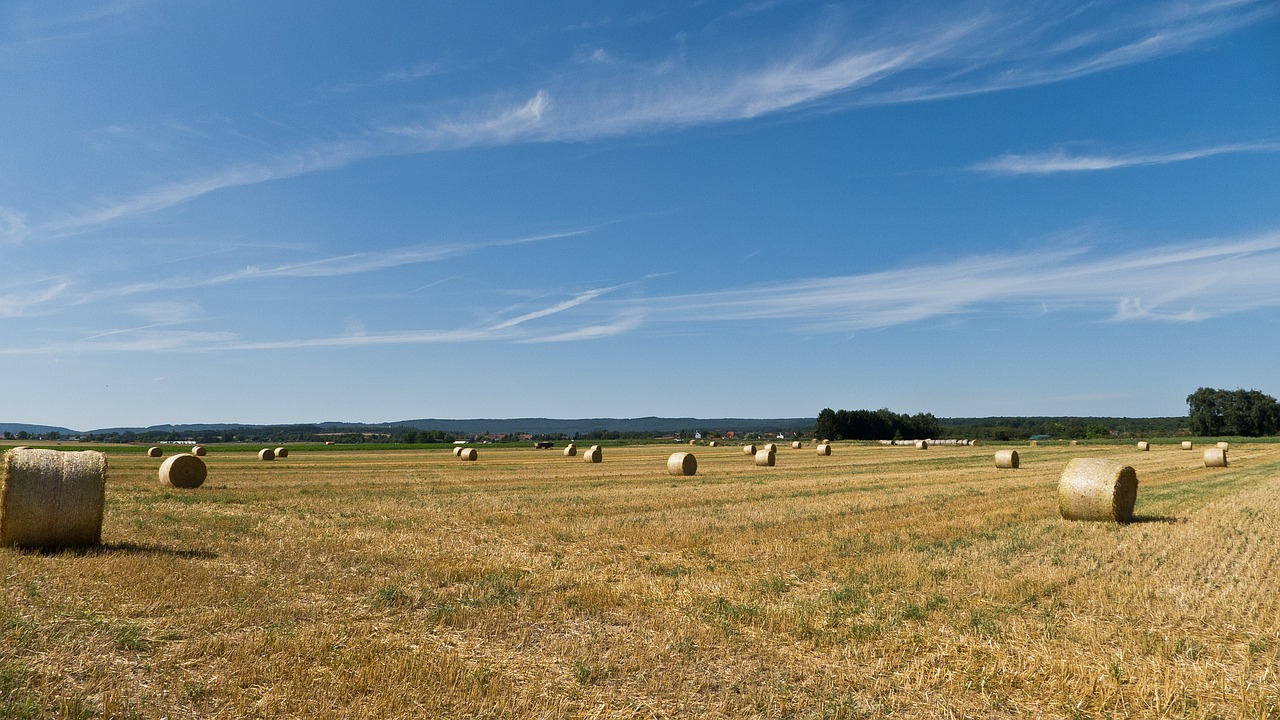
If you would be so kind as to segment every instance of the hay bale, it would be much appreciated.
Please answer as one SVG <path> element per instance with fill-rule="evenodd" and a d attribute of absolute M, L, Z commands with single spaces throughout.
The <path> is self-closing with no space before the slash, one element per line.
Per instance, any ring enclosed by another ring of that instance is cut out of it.
<path fill-rule="evenodd" d="M 148 449 L 147 453 L 148 457 L 157 458 L 163 456 L 163 449 L 157 446 L 153 446 Z"/>
<path fill-rule="evenodd" d="M 1139 441 L 1137 444 L 1137 449 L 1140 451 L 1150 451 L 1150 443 L 1147 441 Z"/>
<path fill-rule="evenodd" d="M 600 446 L 596 445 L 593 445 L 585 452 L 583 457 L 585 462 L 592 463 L 602 463 L 602 452 Z"/>
<path fill-rule="evenodd" d="M 769 443 L 764 445 L 761 449 L 770 453 L 777 453 L 777 445 L 774 443 Z"/>
<path fill-rule="evenodd" d="M 1217 442 L 1216 447 L 1225 450 L 1229 449 L 1229 443 L 1225 441 Z"/>
<path fill-rule="evenodd" d="M 1215 447 L 1206 449 L 1203 454 L 1203 459 L 1205 467 L 1228 467 L 1227 450 Z"/>
<path fill-rule="evenodd" d="M 54 450 L 16 448 L 5 453 L 3 461 L 3 484 L 0 488 L 0 545 L 8 546 L 56 548 L 95 545 L 101 541 L 107 462 L 105 454 L 94 451 L 66 452 Z"/>
<path fill-rule="evenodd" d="M 756 446 L 753 444 L 743 445 L 743 452 L 745 455 L 754 456 L 757 450 Z"/>
<path fill-rule="evenodd" d="M 972 446 L 981 446 L 982 444 L 981 440 L 975 439 L 969 441 L 969 445 Z"/>
<path fill-rule="evenodd" d="M 577 454 L 577 449 L 575 444 L 571 443 L 566 446 L 563 452 L 565 457 L 575 457 Z"/>
<path fill-rule="evenodd" d="M 207 469 L 203 460 L 193 454 L 175 454 L 166 459 L 160 467 L 158 475 L 161 483 L 175 488 L 190 489 L 196 488 L 203 484 L 207 476 Z"/>
<path fill-rule="evenodd" d="M 713 440 L 708 443 L 709 448 L 710 447 L 716 447 L 718 446 L 718 442 Z"/>
<path fill-rule="evenodd" d="M 1059 481 L 1058 494 L 1060 514 L 1066 520 L 1094 520 L 1126 523 L 1132 520 L 1138 485 L 1138 481 L 1135 469 L 1112 460 L 1093 458 L 1074 458 L 1068 462 Z"/>
<path fill-rule="evenodd" d="M 803 445 L 803 441 L 793 441 L 791 445 L 792 449 L 802 449 Z"/>
<path fill-rule="evenodd" d="M 755 465 L 765 467 L 771 467 L 775 465 L 776 453 L 772 451 L 768 450 L 766 445 L 766 449 L 762 449 L 754 455 L 754 461 Z"/>
<path fill-rule="evenodd" d="M 478 456 L 477 450 L 474 448 L 465 448 L 459 453 L 458 457 L 464 461 L 476 461 Z"/>
<path fill-rule="evenodd" d="M 1194 446 L 1192 441 L 1181 441 L 1181 448 L 1184 450 L 1192 450 Z"/>
<path fill-rule="evenodd" d="M 831 452 L 831 448 L 829 443 L 822 443 L 816 446 L 816 451 L 819 456 L 830 456 Z"/>
<path fill-rule="evenodd" d="M 689 445 L 695 445 L 697 444 L 697 440 L 695 439 L 689 441 Z"/>
<path fill-rule="evenodd" d="M 1078 441 L 1076 440 L 1071 440 L 1068 445 L 1073 447 L 1078 446 Z"/>
<path fill-rule="evenodd" d="M 686 452 L 678 452 L 671 455 L 667 462 L 667 470 L 670 475 L 681 476 L 691 476 L 696 474 L 697 468 L 697 463 L 696 458 L 692 453 Z"/>
<path fill-rule="evenodd" d="M 464 448 L 463 446 L 455 446 L 452 451 L 455 457 L 459 457 L 461 453 Z"/>
<path fill-rule="evenodd" d="M 1016 450 L 1008 449 L 1004 449 L 996 451 L 994 458 L 996 468 L 1005 469 L 1017 469 L 1019 466 L 1019 456 Z"/>
<path fill-rule="evenodd" d="M 929 448 L 929 444 L 927 440 L 917 440 L 914 444 L 915 448 L 924 450 Z"/>
<path fill-rule="evenodd" d="M 1038 446 L 1038 441 L 1034 440 L 1030 440 L 1029 442 L 1029 446 Z"/>
<path fill-rule="evenodd" d="M 205 446 L 197 445 L 192 447 L 191 454 L 200 457 L 205 456 L 207 453 Z"/>
<path fill-rule="evenodd" d="M 274 453 L 277 458 L 284 458 L 288 457 L 289 453 L 288 449 L 284 447 L 278 447 L 274 449 Z"/>
<path fill-rule="evenodd" d="M 336 443 L 333 441 L 325 441 L 325 445 L 330 446 L 328 445 L 333 445 Z"/>
<path fill-rule="evenodd" d="M 261 461 L 271 461 L 275 459 L 275 454 L 273 450 L 269 448 L 262 448 L 258 453 L 258 459 Z"/>

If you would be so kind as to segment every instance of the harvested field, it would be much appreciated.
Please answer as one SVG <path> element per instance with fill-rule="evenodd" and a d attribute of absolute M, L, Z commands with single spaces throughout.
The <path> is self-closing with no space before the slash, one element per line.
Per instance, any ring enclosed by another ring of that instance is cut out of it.
<path fill-rule="evenodd" d="M 1280 717 L 1280 444 L 1235 443 L 1229 468 L 1211 468 L 1176 444 L 1022 446 L 1018 473 L 993 468 L 990 447 L 934 446 L 925 454 L 910 448 L 837 443 L 831 457 L 796 452 L 783 467 L 761 468 L 737 451 L 700 456 L 696 477 L 667 475 L 670 445 L 609 448 L 606 464 L 575 462 L 528 448 L 485 447 L 483 462 L 463 463 L 440 449 L 362 452 L 311 446 L 283 465 L 210 446 L 205 485 L 182 492 L 157 485 L 154 460 L 132 448 L 110 453 L 102 547 L 51 553 L 0 551 L 4 599 L 0 607 L 0 717 L 337 718 L 485 718 Z M 1135 467 L 1140 483 L 1133 524 L 1062 521 L 1058 514 L 1056 482 L 1071 457 L 1107 457 Z"/>

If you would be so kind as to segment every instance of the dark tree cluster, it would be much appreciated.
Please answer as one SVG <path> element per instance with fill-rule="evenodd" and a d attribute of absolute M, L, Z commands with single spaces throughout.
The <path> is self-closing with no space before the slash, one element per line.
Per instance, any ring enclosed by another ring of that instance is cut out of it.
<path fill-rule="evenodd" d="M 863 410 L 834 410 L 826 408 L 819 413 L 815 426 L 815 435 L 821 438 L 835 440 L 862 440 L 923 439 L 941 437 L 941 430 L 938 419 L 930 413 L 919 413 L 915 415 L 898 414 L 883 408 L 875 411 Z"/>
<path fill-rule="evenodd" d="M 1206 436 L 1234 436 L 1255 437 L 1280 434 L 1280 406 L 1275 398 L 1255 390 L 1227 390 L 1201 387 L 1188 397 L 1190 429 L 1194 434 Z"/>

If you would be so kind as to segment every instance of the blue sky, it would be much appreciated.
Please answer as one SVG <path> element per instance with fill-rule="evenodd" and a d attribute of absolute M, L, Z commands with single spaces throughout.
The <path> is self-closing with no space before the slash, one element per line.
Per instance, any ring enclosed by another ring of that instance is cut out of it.
<path fill-rule="evenodd" d="M 0 420 L 90 428 L 192 422 L 390 421 L 423 417 L 809 416 L 828 406 L 956 415 L 1180 415 L 1197 386 L 1280 390 L 1280 4 L 1265 1 L 832 3 L 806 0 L 508 3 L 5 0 L 0 9 L 0 364 Z"/>

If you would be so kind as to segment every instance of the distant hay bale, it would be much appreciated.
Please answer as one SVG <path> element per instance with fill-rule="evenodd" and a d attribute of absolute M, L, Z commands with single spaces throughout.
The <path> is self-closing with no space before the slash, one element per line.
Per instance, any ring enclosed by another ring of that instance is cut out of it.
<path fill-rule="evenodd" d="M 325 441 L 325 445 L 333 445 L 336 443 L 333 441 Z"/>
<path fill-rule="evenodd" d="M 885 446 L 890 446 L 894 445 L 892 440 L 887 440 L 883 439 L 878 441 L 880 445 Z"/>
<path fill-rule="evenodd" d="M 459 457 L 464 448 L 463 446 L 455 446 L 452 451 L 455 457 Z"/>
<path fill-rule="evenodd" d="M 205 447 L 200 445 L 192 446 L 191 454 L 197 456 L 204 456 L 208 453 Z"/>
<path fill-rule="evenodd" d="M 1069 442 L 1069 446 L 1078 446 L 1078 441 L 1076 440 L 1072 440 Z"/>
<path fill-rule="evenodd" d="M 271 461 L 275 459 L 275 454 L 273 450 L 269 448 L 262 448 L 258 453 L 258 459 L 261 461 Z"/>
<path fill-rule="evenodd" d="M 697 444 L 697 440 L 695 439 L 689 441 L 689 445 L 695 445 Z"/>
<path fill-rule="evenodd" d="M 816 446 L 816 451 L 819 456 L 831 456 L 831 448 L 829 443 L 822 443 Z"/>
<path fill-rule="evenodd" d="M 158 474 L 161 483 L 175 488 L 188 489 L 198 488 L 207 478 L 207 469 L 203 460 L 193 454 L 176 454 L 171 456 L 161 464 Z"/>
<path fill-rule="evenodd" d="M 458 457 L 464 461 L 476 461 L 478 456 L 477 450 L 474 448 L 465 448 L 459 453 Z"/>
<path fill-rule="evenodd" d="M 1029 446 L 1038 446 L 1038 441 L 1034 440 L 1030 440 L 1029 442 Z"/>
<path fill-rule="evenodd" d="M 1194 446 L 1192 441 L 1181 441 L 1181 448 L 1184 450 L 1192 450 Z"/>
<path fill-rule="evenodd" d="M 667 470 L 670 475 L 681 476 L 691 476 L 696 474 L 697 468 L 697 462 L 696 458 L 692 453 L 686 452 L 679 452 L 671 454 L 667 462 Z"/>
<path fill-rule="evenodd" d="M 754 456 L 754 461 L 755 465 L 765 467 L 771 467 L 775 465 L 776 457 L 776 453 L 772 451 L 768 450 L 766 445 L 766 449 L 759 450 Z"/>
<path fill-rule="evenodd" d="M 148 457 L 157 458 L 163 456 L 163 449 L 157 446 L 153 446 L 148 449 L 147 453 Z"/>
<path fill-rule="evenodd" d="M 1229 449 L 1229 442 L 1223 441 L 1219 441 L 1221 442 L 1217 442 L 1216 446 L 1221 449 L 1225 450 Z"/>
<path fill-rule="evenodd" d="M 571 443 L 566 446 L 563 452 L 565 457 L 575 457 L 577 454 L 577 449 L 575 444 Z"/>
<path fill-rule="evenodd" d="M 792 449 L 802 449 L 803 445 L 803 441 L 793 441 L 791 445 Z"/>
<path fill-rule="evenodd" d="M 1019 456 L 1017 451 L 1010 449 L 997 450 L 994 456 L 995 467 L 1003 469 L 1015 469 L 1019 468 Z"/>
<path fill-rule="evenodd" d="M 1137 444 L 1137 449 L 1140 451 L 1150 451 L 1150 443 L 1147 441 L 1139 441 Z"/>
<path fill-rule="evenodd" d="M 914 442 L 915 449 L 929 449 L 929 444 L 927 440 L 918 440 Z"/>
<path fill-rule="evenodd" d="M 1203 454 L 1204 467 L 1228 467 L 1227 450 L 1222 448 L 1206 448 Z"/>
<path fill-rule="evenodd" d="M 1058 494 L 1060 514 L 1064 519 L 1108 521 L 1126 523 L 1131 521 L 1137 493 L 1138 481 L 1135 469 L 1112 460 L 1093 458 L 1074 458 L 1068 462 L 1059 481 Z"/>
<path fill-rule="evenodd" d="M 756 446 L 753 444 L 743 445 L 743 454 L 748 455 L 754 456 L 757 450 Z"/>
<path fill-rule="evenodd" d="M 3 455 L 3 483 L 0 489 L 0 545 L 8 546 L 53 548 L 96 545 L 101 541 L 107 462 L 105 454 L 94 451 L 64 452 L 55 450 L 14 448 Z"/>
<path fill-rule="evenodd" d="M 590 463 L 602 463 L 602 451 L 599 445 L 593 445 L 583 454 L 584 461 Z"/>
<path fill-rule="evenodd" d="M 770 453 L 776 453 L 777 449 L 777 445 L 774 443 L 769 443 L 764 445 L 761 449 Z"/>
<path fill-rule="evenodd" d="M 288 457 L 289 453 L 288 449 L 284 447 L 278 447 L 274 449 L 274 453 L 277 458 L 284 458 Z"/>
<path fill-rule="evenodd" d="M 718 442 L 713 440 L 708 443 L 709 448 L 710 447 L 716 447 L 718 446 Z"/>
<path fill-rule="evenodd" d="M 981 440 L 975 439 L 969 441 L 969 445 L 972 446 L 976 447 L 977 446 L 981 446 L 982 444 Z"/>

